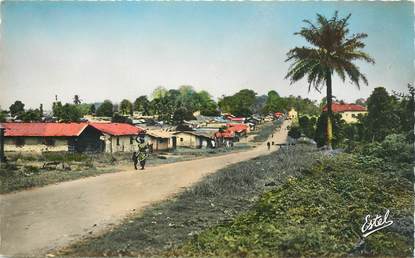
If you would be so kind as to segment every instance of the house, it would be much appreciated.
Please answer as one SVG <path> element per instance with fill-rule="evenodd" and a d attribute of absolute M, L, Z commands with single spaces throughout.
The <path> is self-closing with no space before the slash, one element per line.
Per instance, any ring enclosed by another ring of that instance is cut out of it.
<path fill-rule="evenodd" d="M 208 147 L 210 148 L 215 147 L 215 140 L 214 136 L 215 132 L 213 131 L 207 132 L 209 131 L 179 131 L 172 134 L 176 137 L 176 141 L 177 147 L 182 147 L 199 148 Z"/>
<path fill-rule="evenodd" d="M 235 135 L 234 131 L 225 129 L 227 130 L 222 130 L 215 133 L 215 137 L 216 145 L 218 147 L 226 146 L 224 147 L 232 147 L 234 144 L 235 139 Z"/>
<path fill-rule="evenodd" d="M 138 150 L 138 143 L 136 140 L 139 134 L 144 134 L 144 130 L 138 127 L 129 124 L 123 123 L 90 123 L 88 124 L 102 133 L 105 144 L 105 152 L 113 153 L 118 152 L 132 152 Z"/>
<path fill-rule="evenodd" d="M 292 109 L 288 112 L 288 117 L 287 115 L 288 119 L 289 119 L 293 121 L 298 121 L 298 113 L 294 108 L 290 108 Z"/>
<path fill-rule="evenodd" d="M 170 132 L 162 130 L 147 130 L 146 133 L 146 141 L 152 146 L 152 150 L 155 151 L 160 151 L 167 150 L 171 147 L 173 147 L 174 148 L 172 139 L 172 135 Z"/>
<path fill-rule="evenodd" d="M 237 137 L 241 137 L 246 135 L 250 130 L 250 127 L 248 125 L 244 124 L 227 124 L 228 130 L 233 131 Z"/>
<path fill-rule="evenodd" d="M 26 152 L 37 152 L 35 153 L 54 151 L 96 152 L 104 151 L 104 143 L 100 138 L 102 135 L 100 131 L 90 126 L 86 123 L 4 123 L 0 124 L 5 128 L 5 151 Z"/>
<path fill-rule="evenodd" d="M 360 114 L 365 115 L 367 114 L 367 110 L 366 107 L 357 104 L 353 104 L 341 103 L 333 102 L 332 105 L 332 111 L 335 113 L 340 113 L 343 120 L 347 123 L 354 123 L 358 122 L 357 116 Z M 324 106 L 322 111 L 326 112 L 327 110 L 327 106 Z"/>

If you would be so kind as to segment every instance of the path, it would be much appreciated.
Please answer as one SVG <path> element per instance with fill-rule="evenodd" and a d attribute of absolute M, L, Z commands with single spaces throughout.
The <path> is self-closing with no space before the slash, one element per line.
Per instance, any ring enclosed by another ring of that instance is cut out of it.
<path fill-rule="evenodd" d="M 11 255 L 38 256 L 44 254 L 49 250 L 67 245 L 87 234 L 92 234 L 106 229 L 119 222 L 130 213 L 139 211 L 149 204 L 165 199 L 196 182 L 206 175 L 214 172 L 230 164 L 246 160 L 268 153 L 265 143 L 252 150 L 213 157 L 150 167 L 143 171 L 129 171 L 109 174 L 77 180 L 15 193 L 0 195 L 0 231 L 1 235 L 0 254 Z M 275 132 L 272 141 L 279 143 L 285 142 L 287 134 L 286 126 L 290 123 L 286 121 L 279 132 Z"/>

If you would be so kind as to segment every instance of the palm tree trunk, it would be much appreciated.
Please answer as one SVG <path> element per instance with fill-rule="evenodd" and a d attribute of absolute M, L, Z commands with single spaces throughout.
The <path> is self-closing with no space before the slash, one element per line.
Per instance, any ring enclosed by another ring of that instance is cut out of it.
<path fill-rule="evenodd" d="M 331 72 L 328 72 L 327 75 L 326 81 L 327 97 L 326 95 L 327 103 L 327 129 L 326 140 L 328 149 L 331 150 L 332 148 L 332 137 L 333 139 L 332 124 L 333 119 L 332 110 L 332 87 Z"/>

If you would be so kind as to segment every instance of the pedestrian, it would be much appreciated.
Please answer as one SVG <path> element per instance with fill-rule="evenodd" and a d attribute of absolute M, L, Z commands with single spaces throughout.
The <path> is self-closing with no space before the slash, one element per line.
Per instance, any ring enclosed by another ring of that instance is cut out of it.
<path fill-rule="evenodd" d="M 139 151 L 138 154 L 138 159 L 140 163 L 141 169 L 142 170 L 144 170 L 145 165 L 147 157 L 148 157 L 148 145 L 145 143 L 144 138 L 140 138 L 140 142 L 138 146 Z"/>
<path fill-rule="evenodd" d="M 269 151 L 270 149 L 270 142 L 267 142 L 267 147 Z"/>
<path fill-rule="evenodd" d="M 274 134 L 272 132 L 271 138 L 273 138 Z"/>
<path fill-rule="evenodd" d="M 137 167 L 138 161 L 138 157 L 137 152 L 134 151 L 133 154 L 132 158 L 134 165 L 135 170 L 139 169 Z"/>

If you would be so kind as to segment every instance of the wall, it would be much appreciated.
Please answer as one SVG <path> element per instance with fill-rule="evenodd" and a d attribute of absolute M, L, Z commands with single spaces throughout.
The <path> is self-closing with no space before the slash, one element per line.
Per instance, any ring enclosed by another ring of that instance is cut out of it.
<path fill-rule="evenodd" d="M 120 152 L 129 152 L 138 151 L 138 143 L 135 139 L 136 136 L 134 136 L 112 136 L 104 134 L 105 142 L 105 152 L 111 153 Z M 117 137 L 119 140 L 119 144 L 117 144 Z M 132 137 L 132 142 L 131 144 L 130 140 L 131 137 Z"/>
<path fill-rule="evenodd" d="M 68 138 L 62 137 L 48 137 L 49 139 L 53 139 L 55 142 L 54 146 L 48 146 L 44 144 L 44 137 L 18 137 L 20 138 L 24 138 L 25 144 L 22 146 L 16 146 L 15 142 L 17 137 L 5 137 L 5 151 L 20 152 L 35 152 L 37 153 L 49 151 L 68 151 Z"/>
<path fill-rule="evenodd" d="M 346 123 L 354 123 L 358 122 L 357 116 L 360 114 L 364 114 L 363 115 L 367 114 L 367 111 L 348 111 L 346 112 L 342 112 L 341 114 L 343 121 L 344 119 Z M 354 117 L 355 116 L 357 117 Z"/>
<path fill-rule="evenodd" d="M 195 135 L 193 135 L 185 133 L 178 133 L 174 135 L 177 137 L 177 147 L 187 147 L 196 148 L 200 145 L 199 142 L 199 141 Z M 184 140 L 181 140 L 182 139 Z"/>
<path fill-rule="evenodd" d="M 148 135 L 147 134 L 145 138 L 148 143 L 153 145 L 153 149 L 154 151 L 163 150 L 168 150 L 171 143 L 169 138 L 158 138 Z"/>

